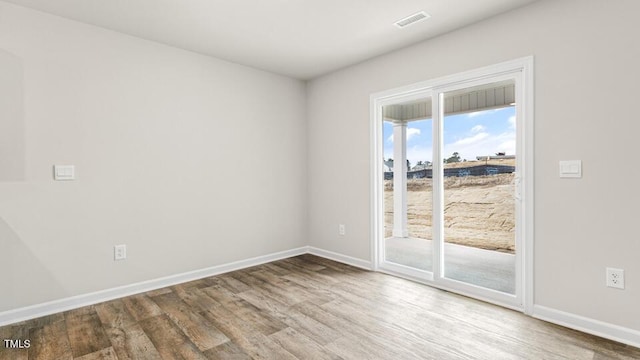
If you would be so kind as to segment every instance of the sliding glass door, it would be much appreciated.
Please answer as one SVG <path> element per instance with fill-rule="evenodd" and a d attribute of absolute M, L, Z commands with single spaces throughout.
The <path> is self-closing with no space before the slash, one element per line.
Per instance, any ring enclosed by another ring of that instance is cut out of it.
<path fill-rule="evenodd" d="M 487 76 L 436 81 L 394 94 L 382 94 L 374 103 L 376 144 L 375 207 L 374 248 L 377 266 L 381 270 L 515 308 L 523 308 L 523 237 L 525 227 L 522 197 L 524 160 L 523 77 L 520 69 Z"/>

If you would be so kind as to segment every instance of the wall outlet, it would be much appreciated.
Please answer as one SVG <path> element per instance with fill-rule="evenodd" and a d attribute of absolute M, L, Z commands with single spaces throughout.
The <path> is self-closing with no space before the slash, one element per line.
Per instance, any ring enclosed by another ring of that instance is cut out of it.
<path fill-rule="evenodd" d="M 344 236 L 346 233 L 346 228 L 344 224 L 339 224 L 338 231 L 340 236 Z"/>
<path fill-rule="evenodd" d="M 122 260 L 126 259 L 126 245 L 122 244 L 124 245 L 118 245 L 114 246 L 114 260 Z"/>
<path fill-rule="evenodd" d="M 624 283 L 624 270 L 615 268 L 606 268 L 606 285 L 609 287 L 623 289 L 625 288 Z"/>

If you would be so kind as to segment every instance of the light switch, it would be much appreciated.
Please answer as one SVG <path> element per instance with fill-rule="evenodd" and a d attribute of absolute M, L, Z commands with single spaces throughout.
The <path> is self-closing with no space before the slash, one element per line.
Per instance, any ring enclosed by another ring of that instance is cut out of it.
<path fill-rule="evenodd" d="M 74 180 L 75 178 L 75 167 L 72 165 L 54 165 L 54 179 L 58 181 L 65 180 Z"/>
<path fill-rule="evenodd" d="M 582 178 L 581 160 L 570 160 L 568 161 L 560 161 L 559 164 L 560 170 L 560 174 L 559 172 L 561 178 Z"/>

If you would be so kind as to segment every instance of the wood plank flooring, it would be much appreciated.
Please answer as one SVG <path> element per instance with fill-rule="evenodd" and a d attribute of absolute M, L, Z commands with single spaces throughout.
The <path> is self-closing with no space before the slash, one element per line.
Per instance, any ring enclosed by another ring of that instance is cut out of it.
<path fill-rule="evenodd" d="M 640 359 L 640 349 L 635 348 L 543 322 L 509 310 L 387 275 L 366 271 L 310 255 L 296 257 L 78 309 L 0 328 L 0 339 L 30 339 L 31 347 L 27 349 L 8 349 L 0 343 L 0 360 L 43 359 L 308 359 Z"/>

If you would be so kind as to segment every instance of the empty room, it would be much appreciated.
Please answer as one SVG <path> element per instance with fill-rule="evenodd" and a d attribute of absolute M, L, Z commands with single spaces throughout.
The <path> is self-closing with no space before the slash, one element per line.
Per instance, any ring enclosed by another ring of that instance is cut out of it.
<path fill-rule="evenodd" d="M 325 0 L 269 1 L 129 0 L 0 0 L 0 355 L 4 359 L 640 359 L 640 243 L 634 201 L 639 200 L 632 147 L 640 128 L 624 107 L 640 94 L 634 82 L 640 81 L 640 2 L 633 0 Z"/>

